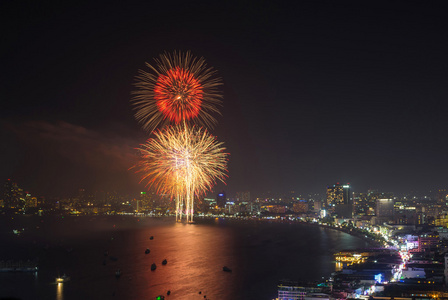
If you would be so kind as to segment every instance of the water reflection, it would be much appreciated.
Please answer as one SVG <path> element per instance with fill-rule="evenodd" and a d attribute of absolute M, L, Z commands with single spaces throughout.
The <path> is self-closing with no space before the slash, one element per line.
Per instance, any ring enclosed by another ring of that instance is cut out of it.
<path fill-rule="evenodd" d="M 173 219 L 105 217 L 92 220 L 80 217 L 61 220 L 46 219 L 44 224 L 40 218 L 36 220 L 41 228 L 34 236 L 41 234 L 42 242 L 36 247 L 30 239 L 30 245 L 43 253 L 43 261 L 49 262 L 46 267 L 54 274 L 63 267 L 73 279 L 64 289 L 64 283 L 55 286 L 47 283 L 55 279 L 44 273 L 39 273 L 39 280 L 29 277 L 28 285 L 22 280 L 3 279 L 5 275 L 0 274 L 0 296 L 13 295 L 23 299 L 33 299 L 34 295 L 41 293 L 45 298 L 69 300 L 88 299 L 145 299 L 154 299 L 159 295 L 175 299 L 222 299 L 271 299 L 277 296 L 277 281 L 284 278 L 307 280 L 319 279 L 335 271 L 333 253 L 345 249 L 366 247 L 364 241 L 336 231 L 307 226 L 261 222 L 231 221 L 223 219 L 198 219 L 196 225 L 175 223 Z M 8 244 L 15 245 L 8 253 L 14 254 L 13 249 L 22 249 L 24 244 L 13 240 Z M 115 275 L 118 268 L 123 273 L 118 279 Z M 223 272 L 223 266 L 229 267 L 233 272 Z M 152 263 L 157 264 L 157 270 L 151 271 Z M 70 252 L 58 251 L 62 249 L 73 248 Z M 162 265 L 163 259 L 167 259 L 167 265 Z M 151 253 L 145 254 L 147 247 Z"/>
<path fill-rule="evenodd" d="M 165 295 L 169 289 L 172 297 L 176 296 L 188 299 L 197 296 L 200 290 L 202 295 L 216 296 L 221 295 L 224 299 L 228 292 L 230 297 L 232 291 L 227 287 L 232 286 L 230 274 L 223 274 L 222 267 L 227 264 L 232 269 L 235 264 L 233 260 L 233 244 L 230 232 L 222 227 L 218 235 L 214 226 L 174 223 L 173 225 L 161 228 L 144 230 L 140 232 L 138 240 L 144 241 L 151 251 L 142 261 L 142 265 L 139 281 L 135 286 L 136 297 L 155 297 L 159 295 Z M 151 273 L 150 266 L 153 262 L 157 265 L 157 269 Z M 154 235 L 154 241 L 148 241 L 149 235 Z M 167 265 L 162 265 L 163 259 L 167 259 Z M 140 252 L 146 248 L 142 245 Z"/>
<path fill-rule="evenodd" d="M 63 298 L 63 283 L 58 283 L 56 284 L 57 288 L 56 295 L 56 300 L 63 300 L 64 296 Z"/>

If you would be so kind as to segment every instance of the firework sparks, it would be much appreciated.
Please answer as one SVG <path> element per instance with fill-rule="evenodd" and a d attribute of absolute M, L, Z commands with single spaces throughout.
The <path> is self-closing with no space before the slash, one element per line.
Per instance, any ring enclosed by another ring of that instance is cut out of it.
<path fill-rule="evenodd" d="M 199 128 L 182 125 L 167 126 L 164 130 L 155 132 L 155 137 L 150 139 L 139 149 L 142 157 L 140 163 L 136 166 L 143 175 L 141 181 L 147 182 L 147 186 L 153 186 L 160 192 L 169 194 L 176 199 L 176 219 L 181 219 L 184 212 L 188 222 L 193 221 L 194 203 L 194 198 L 204 193 L 216 184 L 217 179 L 224 182 L 227 170 L 227 154 L 222 142 L 219 142 L 205 130 Z"/>
<path fill-rule="evenodd" d="M 217 108 L 221 103 L 222 96 L 217 89 L 222 84 L 220 78 L 215 77 L 216 71 L 207 66 L 203 58 L 195 58 L 188 52 L 184 53 L 174 52 L 173 54 L 165 53 L 155 60 L 155 66 L 145 63 L 151 72 L 140 70 L 135 85 L 137 89 L 132 92 L 136 119 L 140 122 L 145 130 L 152 131 L 161 123 L 180 124 L 184 122 L 192 122 L 211 127 L 216 123 L 212 114 L 219 113 Z"/>

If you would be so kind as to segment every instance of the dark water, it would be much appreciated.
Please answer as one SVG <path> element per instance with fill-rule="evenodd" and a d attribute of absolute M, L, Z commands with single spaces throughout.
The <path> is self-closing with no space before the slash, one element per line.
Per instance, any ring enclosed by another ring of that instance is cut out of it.
<path fill-rule="evenodd" d="M 22 299 L 56 299 L 61 300 L 84 299 L 155 299 L 157 295 L 165 295 L 169 289 L 172 294 L 165 299 L 204 299 L 204 294 L 209 299 L 272 299 L 276 297 L 278 279 L 306 280 L 316 280 L 329 275 L 335 269 L 332 253 L 339 250 L 368 247 L 367 243 L 360 239 L 341 232 L 312 226 L 249 221 L 232 221 L 219 219 L 205 220 L 198 219 L 196 226 L 176 223 L 170 218 L 163 219 L 124 217 L 30 217 L 10 218 L 0 217 L 0 260 L 38 258 L 40 269 L 37 275 L 24 273 L 0 273 L 0 298 L 11 297 Z M 54 278 L 65 273 L 71 277 L 71 281 L 58 285 L 54 284 Z M 12 234 L 12 228 L 26 228 L 21 236 Z M 119 279 L 115 278 L 116 269 L 121 269 L 122 275 Z M 221 271 L 224 265 L 232 269 L 231 273 Z M 151 263 L 156 263 L 157 268 L 154 272 L 150 270 Z M 160 263 L 166 258 L 169 262 L 165 266 Z M 143 253 L 147 247 L 151 250 L 150 254 Z M 103 255 L 107 249 L 108 257 Z M 111 257 L 119 258 L 114 262 Z M 148 238 L 154 236 L 153 241 Z"/>

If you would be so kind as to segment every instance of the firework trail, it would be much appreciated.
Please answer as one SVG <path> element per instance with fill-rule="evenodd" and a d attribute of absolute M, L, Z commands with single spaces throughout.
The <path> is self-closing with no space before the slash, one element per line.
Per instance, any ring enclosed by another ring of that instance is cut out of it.
<path fill-rule="evenodd" d="M 194 204 L 194 198 L 204 193 L 212 188 L 218 180 L 224 182 L 227 170 L 227 154 L 222 142 L 218 142 L 215 137 L 209 134 L 206 130 L 194 126 L 190 127 L 183 124 L 180 125 L 168 126 L 162 130 L 154 132 L 155 137 L 150 139 L 139 148 L 141 155 L 141 161 L 135 166 L 142 175 L 141 182 L 146 182 L 148 186 L 156 188 L 158 192 L 165 193 L 176 199 L 176 220 L 181 220 L 184 213 L 188 222 L 193 222 Z"/>
<path fill-rule="evenodd" d="M 217 107 L 221 105 L 221 95 L 217 88 L 222 84 L 220 77 L 215 77 L 216 71 L 206 65 L 204 58 L 193 57 L 190 52 L 183 53 L 175 51 L 173 54 L 167 53 L 160 55 L 153 65 L 146 63 L 149 71 L 140 70 L 135 84 L 136 90 L 132 92 L 134 96 L 132 100 L 134 107 L 136 119 L 141 123 L 143 128 L 150 132 L 161 124 L 169 124 L 196 123 L 211 128 L 217 122 L 211 114 L 219 112 Z"/>

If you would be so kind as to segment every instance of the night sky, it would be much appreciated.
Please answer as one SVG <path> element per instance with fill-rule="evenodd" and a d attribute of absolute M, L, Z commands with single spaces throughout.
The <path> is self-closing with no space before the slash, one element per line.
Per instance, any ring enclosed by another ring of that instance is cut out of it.
<path fill-rule="evenodd" d="M 448 187 L 448 103 L 448 20 L 443 2 L 301 1 L 294 3 L 261 1 L 233 3 L 222 1 L 147 2 L 144 6 L 114 2 L 98 4 L 77 2 L 50 5 L 32 1 L 2 1 L 0 5 L 1 38 L 0 57 L 1 133 L 0 180 L 10 178 L 35 195 L 68 196 L 80 188 L 113 190 L 128 192 L 143 190 L 144 186 L 130 168 L 136 161 L 136 148 L 149 137 L 134 118 L 130 100 L 137 71 L 164 51 L 190 51 L 196 56 L 203 56 L 209 65 L 217 69 L 224 82 L 222 116 L 216 116 L 218 124 L 212 131 L 226 146 L 230 154 L 228 186 L 218 185 L 214 191 L 225 189 L 230 196 L 239 191 L 250 191 L 255 196 L 267 191 L 279 192 L 324 193 L 326 186 L 338 182 L 350 182 L 353 191 L 362 192 L 372 188 L 387 192 L 403 193 L 417 191 L 422 193 Z"/>

